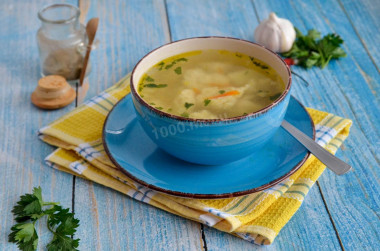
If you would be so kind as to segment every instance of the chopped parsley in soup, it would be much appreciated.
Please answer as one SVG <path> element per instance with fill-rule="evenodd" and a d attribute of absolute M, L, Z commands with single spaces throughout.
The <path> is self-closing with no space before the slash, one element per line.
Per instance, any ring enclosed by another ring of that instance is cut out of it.
<path fill-rule="evenodd" d="M 172 114 L 188 118 L 210 119 L 227 118 L 240 116 L 255 112 L 269 105 L 281 96 L 285 89 L 285 85 L 278 73 L 268 65 L 257 59 L 244 54 L 221 50 L 203 50 L 185 53 L 170 57 L 150 68 L 140 80 L 138 87 L 139 94 L 147 103 L 159 110 Z"/>

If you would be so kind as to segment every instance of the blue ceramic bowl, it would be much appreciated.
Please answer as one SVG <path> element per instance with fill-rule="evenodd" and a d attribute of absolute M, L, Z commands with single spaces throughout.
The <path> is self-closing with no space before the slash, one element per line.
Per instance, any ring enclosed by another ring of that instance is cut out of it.
<path fill-rule="evenodd" d="M 264 146 L 267 141 L 272 137 L 280 126 L 286 112 L 290 96 L 291 80 L 291 72 L 285 62 L 275 53 L 257 44 L 243 40 L 225 37 L 200 37 L 182 40 L 167 44 L 152 51 L 142 58 L 135 67 L 131 76 L 131 88 L 132 98 L 138 119 L 147 135 L 161 148 L 170 154 L 188 162 L 207 165 L 215 165 L 224 164 L 241 159 L 251 154 Z M 227 50 L 247 54 L 265 62 L 277 71 L 286 85 L 284 93 L 270 105 L 256 112 L 243 116 L 224 119 L 194 119 L 177 116 L 159 110 L 150 105 L 141 98 L 137 91 L 139 81 L 146 71 L 154 65 L 169 57 L 186 52 L 207 49 Z"/>

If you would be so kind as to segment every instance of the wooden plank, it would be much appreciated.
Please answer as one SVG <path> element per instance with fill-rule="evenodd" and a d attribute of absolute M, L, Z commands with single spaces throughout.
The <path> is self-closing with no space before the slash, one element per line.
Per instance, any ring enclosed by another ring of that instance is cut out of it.
<path fill-rule="evenodd" d="M 171 34 L 173 41 L 189 37 L 202 36 L 231 36 L 249 40 L 253 40 L 254 29 L 258 23 L 250 1 L 246 0 L 242 1 L 231 1 L 227 0 L 217 1 L 203 1 L 199 0 L 193 1 L 179 1 L 167 0 L 167 5 L 169 22 Z"/>
<path fill-rule="evenodd" d="M 137 1 L 119 1 L 113 4 L 108 5 L 99 1 L 91 1 L 81 0 L 84 6 L 89 6 L 87 19 L 94 17 L 100 17 L 99 27 L 96 39 L 100 41 L 97 49 L 93 51 L 91 56 L 92 72 L 89 79 L 90 83 L 90 88 L 87 99 L 101 92 L 115 83 L 131 71 L 140 58 L 153 49 L 165 43 L 169 42 L 169 36 L 164 5 L 161 1 L 153 1 L 147 0 L 142 3 Z"/>
<path fill-rule="evenodd" d="M 63 207 L 71 207 L 72 185 L 72 176 L 49 168 L 43 162 L 44 158 L 53 151 L 53 147 L 47 145 L 39 140 L 37 136 L 37 130 L 59 117 L 74 107 L 73 104 L 63 109 L 55 111 L 44 111 L 33 106 L 30 101 L 30 95 L 36 86 L 40 75 L 38 52 L 35 36 L 40 24 L 36 14 L 43 6 L 55 1 L 46 1 L 42 3 L 34 1 L 17 1 L 8 0 L 0 2 L 0 14 L 2 23 L 0 30 L 1 47 L 0 52 L 0 74 L 2 81 L 0 93 L 0 178 L 0 250 L 17 250 L 17 245 L 8 242 L 8 236 L 11 226 L 15 224 L 11 210 L 22 194 L 32 192 L 32 187 L 42 186 L 43 198 L 47 201 L 59 201 Z M 38 226 L 40 239 L 40 248 L 49 242 L 51 237 L 48 233 L 45 222 L 41 222 Z"/>
<path fill-rule="evenodd" d="M 352 119 L 354 123 L 350 136 L 345 143 L 345 150 L 338 153 L 338 156 L 353 165 L 354 171 L 339 178 L 327 170 L 319 181 L 323 195 L 344 247 L 351 250 L 363 250 L 370 247 L 374 248 L 379 241 L 379 223 L 378 219 L 379 203 L 378 167 L 379 153 L 379 103 L 375 95 L 378 88 L 379 78 L 374 66 L 364 48 L 360 44 L 360 39 L 353 30 L 338 2 L 334 1 L 315 2 L 291 1 L 290 8 L 285 10 L 280 8 L 277 1 L 267 1 L 256 4 L 264 18 L 271 11 L 275 11 L 281 16 L 286 16 L 290 14 L 291 21 L 304 32 L 308 29 L 315 28 L 319 30 L 324 34 L 331 32 L 343 34 L 346 44 L 344 48 L 347 52 L 348 57 L 336 62 L 332 62 L 325 70 L 311 69 L 306 71 L 294 68 L 299 71 L 312 83 L 308 89 L 302 88 L 295 88 L 296 96 L 302 100 L 306 105 L 329 111 Z M 372 81 L 368 81 L 367 75 L 371 75 Z"/>
<path fill-rule="evenodd" d="M 171 214 L 143 203 L 134 200 L 124 195 L 113 190 L 91 182 L 77 179 L 75 190 L 75 206 L 76 214 L 81 220 L 82 226 L 79 228 L 77 236 L 81 238 L 81 242 L 80 246 L 81 250 L 149 250 L 153 248 L 156 250 L 201 250 L 200 224 L 185 219 Z"/>
<path fill-rule="evenodd" d="M 357 33 L 360 39 L 363 46 L 370 55 L 372 60 L 376 65 L 378 72 L 380 65 L 380 58 L 377 56 L 380 55 L 380 50 L 378 47 L 378 41 L 380 41 L 380 36 L 379 32 L 373 32 L 380 30 L 380 20 L 379 16 L 380 10 L 380 3 L 376 1 L 365 0 L 357 1 L 339 0 L 339 3 L 347 16 L 351 24 L 355 29 L 355 33 Z"/>
<path fill-rule="evenodd" d="M 207 1 L 190 1 L 173 1 L 168 0 L 167 4 L 170 27 L 173 40 L 177 40 L 187 37 L 202 35 L 215 35 L 232 36 L 253 41 L 253 32 L 258 23 L 251 1 L 218 1 L 217 6 L 215 2 Z M 319 247 L 332 250 L 339 249 L 339 243 L 327 212 L 324 208 L 324 204 L 317 188 L 314 187 L 306 199 L 302 208 L 298 211 L 296 215 L 281 232 L 274 244 L 266 249 L 273 250 L 279 249 L 282 250 L 294 249 L 298 248 Z M 247 244 L 239 239 L 209 228 L 205 228 L 206 243 L 208 248 L 212 250 L 243 250 L 250 247 L 255 248 L 251 244 Z M 282 1 L 277 1 L 278 9 L 282 13 L 289 11 L 289 6 Z M 256 11 L 261 14 L 266 11 L 266 8 L 256 7 Z M 296 81 L 294 89 L 300 89 L 305 88 Z M 187 15 L 181 15 L 177 13 L 185 13 L 186 11 Z M 291 11 L 290 14 L 282 16 L 291 17 Z M 304 221 L 309 218 L 308 222 Z"/>
<path fill-rule="evenodd" d="M 78 231 L 77 236 L 81 238 L 81 250 L 148 250 L 152 248 L 159 250 L 201 250 L 200 225 L 136 201 L 115 191 L 82 179 L 76 179 L 75 190 L 75 210 L 77 217 L 81 219 L 81 226 Z M 141 57 L 151 50 L 169 41 L 169 36 L 165 10 L 164 1 L 155 1 L 122 1 L 111 4 L 101 1 L 81 1 L 80 6 L 88 6 L 87 19 L 94 17 L 100 17 L 100 24 L 97 37 L 100 41 L 99 47 L 93 53 L 91 59 L 93 70 L 89 78 L 90 88 L 87 98 L 91 97 L 111 86 L 130 71 Z"/>

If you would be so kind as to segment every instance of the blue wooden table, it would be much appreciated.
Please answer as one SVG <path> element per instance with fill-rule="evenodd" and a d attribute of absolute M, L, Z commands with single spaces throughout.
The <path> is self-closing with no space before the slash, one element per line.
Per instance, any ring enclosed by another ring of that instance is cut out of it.
<path fill-rule="evenodd" d="M 151 50 L 165 43 L 188 37 L 210 35 L 229 36 L 252 40 L 255 27 L 272 12 L 289 19 L 303 32 L 314 27 L 324 34 L 335 32 L 342 36 L 347 57 L 331 63 L 324 69 L 314 68 L 306 70 L 296 67 L 292 68 L 310 83 L 309 87 L 303 86 L 297 77 L 294 81 L 293 94 L 307 106 L 333 113 L 354 120 L 351 134 L 337 155 L 353 166 L 353 171 L 343 176 L 337 176 L 327 170 L 312 189 L 300 209 L 284 228 L 271 246 L 259 247 L 230 235 L 143 204 L 112 190 L 85 180 L 48 168 L 42 160 L 55 149 L 39 141 L 36 133 L 38 129 L 75 108 L 75 103 L 56 111 L 44 111 L 32 106 L 30 96 L 39 78 L 38 54 L 35 36 L 39 25 L 37 11 L 42 7 L 55 1 L 25 1 L 1 0 L 0 5 L 0 176 L 0 250 L 17 250 L 16 245 L 7 242 L 7 237 L 14 222 L 11 210 L 20 195 L 30 191 L 36 186 L 41 186 L 46 200 L 57 201 L 73 210 L 81 223 L 75 237 L 80 238 L 80 250 L 248 250 L 252 249 L 277 250 L 380 250 L 379 196 L 380 120 L 379 104 L 380 80 L 379 70 L 380 62 L 380 2 L 368 0 L 315 0 L 311 1 L 295 0 L 284 1 L 244 0 L 239 1 L 227 0 L 220 1 L 202 0 L 139 0 L 109 1 L 93 0 L 65 1 L 79 6 L 82 12 L 81 18 L 83 22 L 92 17 L 100 17 L 100 25 L 97 37 L 100 41 L 99 47 L 92 55 L 93 70 L 89 78 L 90 88 L 87 98 L 92 97 L 114 83 L 130 71 L 141 57 Z M 51 237 L 46 231 L 44 222 L 39 224 L 40 248 L 44 247 Z"/>

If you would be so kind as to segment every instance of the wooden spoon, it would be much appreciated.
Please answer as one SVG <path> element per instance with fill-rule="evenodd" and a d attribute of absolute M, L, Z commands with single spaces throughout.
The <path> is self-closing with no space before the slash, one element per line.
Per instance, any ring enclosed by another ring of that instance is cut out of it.
<path fill-rule="evenodd" d="M 89 20 L 86 27 L 86 31 L 88 38 L 88 44 L 86 54 L 83 63 L 83 67 L 81 71 L 80 80 L 80 88 L 83 84 L 83 80 L 84 80 L 88 62 L 89 60 L 90 54 L 92 47 L 93 41 L 94 41 L 98 26 L 99 20 L 99 18 L 93 18 Z"/>

